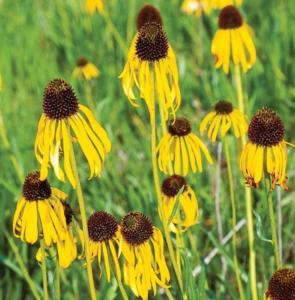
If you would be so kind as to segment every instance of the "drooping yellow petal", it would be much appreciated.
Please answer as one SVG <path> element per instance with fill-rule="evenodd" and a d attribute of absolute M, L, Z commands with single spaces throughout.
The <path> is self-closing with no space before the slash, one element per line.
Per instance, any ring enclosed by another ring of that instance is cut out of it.
<path fill-rule="evenodd" d="M 63 139 L 63 143 L 64 159 L 64 166 L 65 172 L 73 188 L 76 188 L 76 181 L 73 174 L 71 163 L 70 155 L 71 155 L 70 151 L 72 146 L 69 144 L 71 143 L 69 135 L 67 126 L 64 120 L 61 121 Z"/>
<path fill-rule="evenodd" d="M 86 106 L 79 104 L 79 109 L 85 114 L 88 119 L 91 126 L 96 135 L 100 138 L 103 143 L 104 146 L 107 153 L 111 150 L 111 143 L 108 136 L 106 132 L 99 124 L 96 120 L 92 112 Z"/>
<path fill-rule="evenodd" d="M 28 204 L 27 208 L 28 218 L 27 222 L 26 229 L 25 239 L 27 243 L 33 244 L 37 241 L 38 237 L 38 223 L 37 216 L 38 218 L 37 211 L 37 201 L 32 201 Z"/>
<path fill-rule="evenodd" d="M 102 242 L 102 249 L 104 257 L 104 261 L 106 273 L 108 283 L 110 280 L 110 266 L 108 253 L 107 248 L 105 242 Z"/>

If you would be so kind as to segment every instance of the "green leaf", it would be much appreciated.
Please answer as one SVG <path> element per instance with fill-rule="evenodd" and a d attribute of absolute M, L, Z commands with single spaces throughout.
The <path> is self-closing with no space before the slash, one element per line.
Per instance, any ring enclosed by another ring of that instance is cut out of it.
<path fill-rule="evenodd" d="M 169 226 L 176 214 L 178 210 L 180 203 L 180 196 L 182 193 L 184 189 L 184 185 L 178 192 L 176 196 L 176 201 L 174 206 L 172 212 L 168 221 L 168 226 Z"/>
<path fill-rule="evenodd" d="M 259 214 L 253 210 L 254 216 L 255 214 L 256 222 L 256 232 L 259 239 L 265 242 L 271 243 L 271 244 L 273 243 L 272 240 L 268 239 L 265 237 L 264 238 L 263 231 L 263 227 L 261 218 Z"/>
<path fill-rule="evenodd" d="M 183 277 L 184 289 L 187 293 L 188 300 L 189 299 L 197 299 L 197 287 L 192 273 L 192 269 L 190 261 L 188 256 L 186 252 L 182 250 L 181 255 L 181 259 L 183 267 Z"/>

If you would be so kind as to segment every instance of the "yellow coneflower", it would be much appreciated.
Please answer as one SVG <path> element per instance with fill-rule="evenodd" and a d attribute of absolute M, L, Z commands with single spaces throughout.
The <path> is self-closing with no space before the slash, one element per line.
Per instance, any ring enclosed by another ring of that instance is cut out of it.
<path fill-rule="evenodd" d="M 267 108 L 263 108 L 254 115 L 249 125 L 248 134 L 249 141 L 245 146 L 242 152 L 240 160 L 240 167 L 246 179 L 248 184 L 257 187 L 265 172 L 272 177 L 272 187 L 279 185 L 287 189 L 286 182 L 286 167 L 287 159 L 286 142 L 284 139 L 284 126 L 281 119 L 279 117 L 275 112 Z"/>
<path fill-rule="evenodd" d="M 162 203 L 159 205 L 162 205 L 162 209 L 159 209 L 160 213 L 162 211 L 164 216 L 165 217 L 161 216 L 166 223 L 170 218 L 172 213 L 175 207 L 179 191 L 183 188 L 183 190 L 179 196 L 179 211 L 174 216 L 170 225 L 170 229 L 175 232 L 177 229 L 184 230 L 196 224 L 198 216 L 198 204 L 196 196 L 194 192 L 183 177 L 178 175 L 172 175 L 167 178 L 163 181 L 161 191 L 162 189 Z"/>
<path fill-rule="evenodd" d="M 160 230 L 151 223 L 150 219 L 141 213 L 137 212 L 130 212 L 122 219 L 120 224 L 121 240 L 120 245 L 122 253 L 124 257 L 124 276 L 125 282 L 131 289 L 136 296 L 140 297 L 144 300 L 148 299 L 148 294 L 151 289 L 156 296 L 157 291 L 157 285 L 166 289 L 170 279 L 170 274 L 165 261 L 164 252 L 164 241 Z"/>
<path fill-rule="evenodd" d="M 102 256 L 104 262 L 107 280 L 110 281 L 111 275 L 111 265 L 114 265 L 117 279 L 121 281 L 121 271 L 118 259 L 118 254 L 115 248 L 115 244 L 119 244 L 119 231 L 118 225 L 114 217 L 110 214 L 103 211 L 98 211 L 91 215 L 88 221 L 88 228 L 90 243 L 90 254 L 93 260 L 97 255 L 98 264 L 101 270 L 101 266 Z M 110 261 L 112 258 L 113 262 Z"/>
<path fill-rule="evenodd" d="M 269 282 L 269 284 L 264 296 L 264 300 L 294 300 L 295 298 L 295 271 L 289 268 L 284 268 L 276 271 L 272 276 Z"/>
<path fill-rule="evenodd" d="M 204 12 L 208 14 L 211 10 L 211 5 L 210 0 L 184 0 L 182 4 L 181 9 L 182 11 L 188 14 L 194 14 L 198 16 L 202 14 Z"/>
<path fill-rule="evenodd" d="M 92 63 L 88 61 L 85 57 L 80 57 L 76 62 L 76 67 L 74 68 L 73 75 L 75 77 L 82 77 L 86 79 L 87 80 L 98 77 L 100 73 L 99 69 Z"/>
<path fill-rule="evenodd" d="M 71 264 L 77 257 L 77 244 L 78 240 L 82 245 L 82 249 L 84 249 L 83 233 L 78 224 L 73 217 L 73 213 L 72 209 L 68 203 L 64 202 L 67 198 L 66 194 L 60 191 L 58 191 L 61 200 L 64 208 L 64 213 L 66 221 L 67 227 L 66 235 L 64 240 L 58 240 L 56 244 L 57 249 L 59 266 L 62 268 L 68 268 Z M 40 247 L 36 255 L 36 259 L 40 262 L 42 262 L 42 252 Z"/>
<path fill-rule="evenodd" d="M 191 132 L 191 123 L 185 118 L 177 118 L 169 124 L 167 134 L 163 136 L 157 148 L 158 158 L 158 163 L 160 170 L 167 174 L 169 170 L 169 166 L 172 166 L 175 174 L 186 176 L 190 168 L 194 173 L 198 171 L 202 173 L 202 158 L 201 151 L 211 165 L 213 163 L 212 159 L 206 146 L 195 134 Z"/>
<path fill-rule="evenodd" d="M 218 68 L 222 66 L 225 73 L 229 73 L 231 57 L 234 64 L 237 65 L 241 64 L 243 71 L 246 72 L 252 67 L 256 60 L 256 50 L 250 32 L 249 28 L 236 7 L 232 5 L 228 5 L 220 11 L 218 24 L 219 28 L 215 34 L 212 42 L 211 51 L 215 58 L 215 67 Z"/>
<path fill-rule="evenodd" d="M 235 5 L 240 6 L 243 2 L 243 0 L 210 0 L 212 8 L 224 8 L 226 6 L 231 5 Z"/>
<path fill-rule="evenodd" d="M 137 97 L 134 93 L 134 86 L 138 87 L 139 96 L 144 99 L 150 112 L 153 108 L 153 104 L 154 98 L 159 100 L 160 105 L 166 121 L 171 113 L 173 117 L 180 104 L 181 98 L 178 82 L 178 73 L 175 55 L 171 47 L 168 42 L 166 35 L 163 29 L 163 23 L 159 11 L 150 5 L 145 5 L 141 10 L 137 18 L 137 32 L 132 42 L 128 55 L 127 62 L 121 75 L 123 89 L 131 104 L 135 106 L 139 106 L 136 100 Z"/>
<path fill-rule="evenodd" d="M 206 116 L 201 123 L 200 128 L 200 133 L 203 134 L 208 129 L 208 136 L 211 141 L 215 142 L 219 132 L 223 138 L 231 127 L 233 129 L 234 135 L 239 138 L 246 134 L 248 127 L 247 120 L 246 122 L 246 117 L 239 109 L 234 109 L 231 103 L 227 101 L 218 101 L 214 107 L 214 111 L 212 111 L 208 114 Z"/>
<path fill-rule="evenodd" d="M 104 12 L 104 5 L 103 0 L 86 0 L 85 6 L 87 14 L 92 14 L 96 12 L 97 11 L 101 14 L 105 13 Z"/>
<path fill-rule="evenodd" d="M 41 163 L 40 179 L 43 180 L 47 177 L 49 163 L 51 164 L 58 179 L 64 181 L 66 176 L 74 188 L 76 187 L 76 181 L 73 175 L 71 157 L 71 144 L 72 140 L 78 142 L 88 162 L 90 171 L 90 179 L 94 176 L 99 176 L 102 170 L 102 165 L 106 155 L 110 150 L 111 144 L 106 132 L 95 119 L 94 115 L 86 106 L 79 104 L 71 86 L 62 79 L 55 79 L 50 82 L 45 89 L 43 101 L 43 112 L 39 122 L 37 135 L 35 142 L 35 153 L 37 160 Z M 60 156 L 64 157 L 64 165 L 65 175 L 60 163 Z"/>
<path fill-rule="evenodd" d="M 47 180 L 40 180 L 40 173 L 36 171 L 37 172 L 32 172 L 27 175 L 24 182 L 22 192 L 22 196 L 18 201 L 13 220 L 13 232 L 16 237 L 28 243 L 33 244 L 40 238 L 43 238 L 46 246 L 50 246 L 59 241 L 64 241 L 67 233 L 67 229 L 63 206 L 60 198 L 62 194 L 62 192 L 55 188 L 51 188 Z"/>

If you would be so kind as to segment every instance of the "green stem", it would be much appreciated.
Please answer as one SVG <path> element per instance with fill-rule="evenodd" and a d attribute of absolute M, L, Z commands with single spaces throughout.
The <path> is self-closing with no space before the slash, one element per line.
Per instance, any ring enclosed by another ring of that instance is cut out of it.
<path fill-rule="evenodd" d="M 110 31 L 113 35 L 119 46 L 124 54 L 125 56 L 128 50 L 128 49 L 124 41 L 119 32 L 112 21 L 109 14 L 107 10 L 105 10 L 103 14 L 102 14 Z"/>
<path fill-rule="evenodd" d="M 40 242 L 42 257 L 42 264 L 41 266 L 42 270 L 43 288 L 43 294 L 44 300 L 48 300 L 48 288 L 47 275 L 46 260 L 45 249 L 45 245 L 43 239 L 41 239 Z"/>
<path fill-rule="evenodd" d="M 243 96 L 243 92 L 241 76 L 240 67 L 239 65 L 235 65 L 235 75 L 236 87 L 238 100 L 239 108 L 242 113 L 245 113 L 244 101 Z"/>
<path fill-rule="evenodd" d="M 128 296 L 123 285 L 121 280 L 118 278 L 117 273 L 115 269 L 114 264 L 112 264 L 113 270 L 113 272 L 115 275 L 118 286 L 123 300 L 128 300 Z"/>
<path fill-rule="evenodd" d="M 94 284 L 92 266 L 89 245 L 89 239 L 87 221 L 85 204 L 82 190 L 79 177 L 77 165 L 75 156 L 73 148 L 72 141 L 70 143 L 70 159 L 72 168 L 76 183 L 76 191 L 79 204 L 80 212 L 81 216 L 84 241 L 85 250 L 86 262 L 88 281 L 89 289 L 91 297 L 92 300 L 96 300 L 96 293 Z M 68 131 L 69 133 L 69 128 Z"/>
<path fill-rule="evenodd" d="M 245 188 L 246 204 L 247 229 L 248 233 L 249 253 L 250 282 L 251 288 L 252 300 L 258 300 L 257 290 L 256 279 L 256 263 L 255 258 L 256 256 L 254 246 L 254 233 L 253 224 L 252 205 L 251 188 L 246 186 Z"/>
<path fill-rule="evenodd" d="M 93 99 L 92 90 L 90 84 L 90 82 L 84 79 L 83 78 L 84 84 L 83 83 L 87 102 L 92 111 L 95 113 L 96 110 L 95 103 Z"/>
<path fill-rule="evenodd" d="M 279 252 L 278 242 L 277 233 L 277 228 L 275 218 L 273 203 L 271 187 L 271 182 L 269 177 L 265 177 L 266 192 L 268 205 L 270 221 L 271 223 L 272 239 L 273 249 L 274 247 L 275 260 L 277 269 L 279 269 L 281 265 L 280 257 Z"/>
<path fill-rule="evenodd" d="M 29 286 L 33 295 L 36 300 L 40 300 L 40 298 L 39 294 L 36 289 L 35 284 L 30 276 L 30 275 L 18 250 L 17 246 L 14 241 L 9 235 L 7 231 L 5 229 L 4 233 L 14 254 L 17 262 L 23 275 Z"/>
<path fill-rule="evenodd" d="M 55 283 L 55 288 L 56 300 L 60 300 L 61 299 L 61 295 L 60 293 L 61 289 L 60 282 L 60 272 L 61 272 L 59 264 L 58 259 L 56 259 L 56 266 Z"/>
<path fill-rule="evenodd" d="M 167 132 L 167 128 L 166 121 L 164 116 L 164 112 L 162 107 L 160 103 L 160 100 L 159 102 L 160 119 L 161 121 L 162 137 L 164 137 L 165 136 Z M 173 174 L 173 169 L 171 161 L 169 159 L 168 164 L 168 174 L 171 175 Z"/>
<path fill-rule="evenodd" d="M 170 291 L 168 287 L 167 289 L 166 287 L 165 292 L 167 296 L 168 300 L 174 300 L 174 298 L 171 292 Z"/>
<path fill-rule="evenodd" d="M 232 220 L 233 236 L 232 240 L 233 252 L 234 267 L 240 298 L 242 300 L 244 300 L 244 293 L 242 284 L 240 276 L 240 272 L 239 267 L 237 255 L 237 249 L 236 244 L 237 246 L 236 235 L 236 208 L 235 199 L 234 186 L 232 170 L 230 155 L 230 154 L 227 137 L 226 135 L 224 138 L 224 148 L 226 157 L 227 167 L 228 176 L 230 191 L 230 196 L 232 211 Z"/>
<path fill-rule="evenodd" d="M 258 298 L 257 292 L 256 277 L 256 265 L 255 258 L 254 237 L 253 221 L 252 208 L 252 200 L 251 191 L 250 187 L 245 186 L 246 211 L 247 225 L 248 233 L 249 255 L 250 282 L 252 298 L 252 300 L 257 300 Z M 237 96 L 238 98 L 239 108 L 242 113 L 245 113 L 244 101 L 243 96 L 243 90 L 241 77 L 240 66 L 235 64 L 235 76 Z M 246 142 L 245 135 L 242 138 L 242 146 L 245 146 Z"/>
<path fill-rule="evenodd" d="M 162 209 L 161 198 L 161 192 L 159 182 L 159 178 L 157 162 L 156 147 L 156 131 L 155 108 L 155 97 L 153 95 L 152 99 L 152 104 L 150 108 L 150 114 L 151 136 L 151 146 L 152 162 L 152 166 L 154 182 L 159 210 L 160 208 L 160 215 L 165 216 Z M 163 217 L 163 223 L 162 221 L 166 241 L 170 258 L 172 263 L 181 292 L 183 295 L 183 285 L 182 280 L 181 273 L 178 267 L 171 238 L 167 224 Z M 154 80 L 152 77 L 152 96 L 154 93 Z"/>

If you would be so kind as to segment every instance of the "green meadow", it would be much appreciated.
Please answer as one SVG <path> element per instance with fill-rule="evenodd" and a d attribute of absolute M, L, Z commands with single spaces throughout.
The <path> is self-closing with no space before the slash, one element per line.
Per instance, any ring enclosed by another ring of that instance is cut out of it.
<path fill-rule="evenodd" d="M 34 259 L 40 243 L 29 245 L 14 237 L 12 229 L 12 222 L 16 204 L 22 193 L 22 185 L 26 174 L 41 167 L 34 155 L 34 143 L 41 114 L 44 88 L 53 78 L 63 78 L 72 85 L 80 102 L 87 106 L 92 106 L 97 120 L 106 130 L 112 142 L 112 148 L 106 159 L 101 177 L 88 180 L 89 174 L 88 164 L 79 148 L 75 147 L 88 218 L 94 211 L 103 210 L 114 215 L 118 220 L 130 211 L 144 212 L 160 230 L 162 225 L 158 215 L 151 160 L 149 115 L 144 100 L 139 100 L 140 108 L 132 107 L 124 94 L 119 76 L 125 64 L 129 46 L 136 32 L 136 17 L 139 10 L 147 2 L 139 0 L 105 0 L 107 13 L 89 15 L 85 12 L 83 0 L 0 0 L 0 74 L 3 84 L 0 94 L 0 264 L 0 299 L 34 299 L 28 280 L 33 284 L 38 296 L 42 299 L 42 274 L 40 264 Z M 182 276 L 188 299 L 235 300 L 240 298 L 235 278 L 231 238 L 223 244 L 218 236 L 220 228 L 216 219 L 216 196 L 220 201 L 220 214 L 223 237 L 231 233 L 231 207 L 226 163 L 223 150 L 218 160 L 219 141 L 214 144 L 205 135 L 201 138 L 210 151 L 215 164 L 209 165 L 203 159 L 203 173 L 190 173 L 186 178 L 198 197 L 199 213 L 198 222 L 182 234 L 183 243 L 179 250 L 182 263 Z M 295 117 L 295 9 L 294 0 L 263 0 L 255 1 L 245 0 L 240 10 L 251 29 L 257 52 L 257 61 L 250 71 L 242 75 L 246 114 L 249 120 L 259 108 L 268 107 L 276 111 L 285 124 L 285 141 L 295 144 Z M 178 66 L 182 103 L 176 115 L 190 118 L 193 131 L 199 136 L 200 122 L 218 100 L 229 100 L 236 108 L 238 104 L 233 71 L 226 76 L 221 69 L 215 69 L 211 49 L 211 41 L 217 29 L 218 11 L 214 10 L 208 15 L 197 16 L 185 14 L 181 9 L 182 0 L 150 0 L 149 2 L 160 10 L 169 42 L 175 53 Z M 258 298 L 262 299 L 270 278 L 276 269 L 265 183 L 261 182 L 259 188 L 251 190 L 253 210 Z M 275 218 L 281 238 L 282 265 L 294 268 L 295 196 L 295 148 L 288 147 L 287 175 L 289 191 L 278 187 L 272 192 Z M 246 299 L 251 299 L 248 240 L 246 221 L 245 180 L 239 168 L 240 143 L 231 133 L 228 139 L 232 161 L 236 203 L 237 221 L 242 225 L 237 234 L 237 254 Z M 61 299 L 89 299 L 88 282 L 84 260 L 75 260 L 69 268 L 60 271 L 60 287 Z M 103 269 L 101 276 L 96 260 L 92 263 L 97 299 L 122 299 L 115 277 L 108 284 Z M 100 68 L 100 76 L 89 81 L 73 78 L 72 74 L 79 56 L 83 56 Z M 51 185 L 67 193 L 76 218 L 80 221 L 77 197 L 70 184 L 58 181 L 50 169 L 48 179 Z M 56 257 L 46 259 L 49 299 L 58 299 L 56 284 Z M 175 299 L 182 299 L 167 251 L 165 251 L 168 267 L 171 273 L 170 291 Z M 150 292 L 150 299 L 168 299 L 163 289 L 154 296 Z M 137 299 L 127 286 L 125 286 L 129 299 Z M 208 264 L 206 258 L 212 251 L 216 252 Z M 157 131 L 161 133 L 160 120 L 157 114 Z M 166 176 L 160 172 L 160 182 Z"/>

